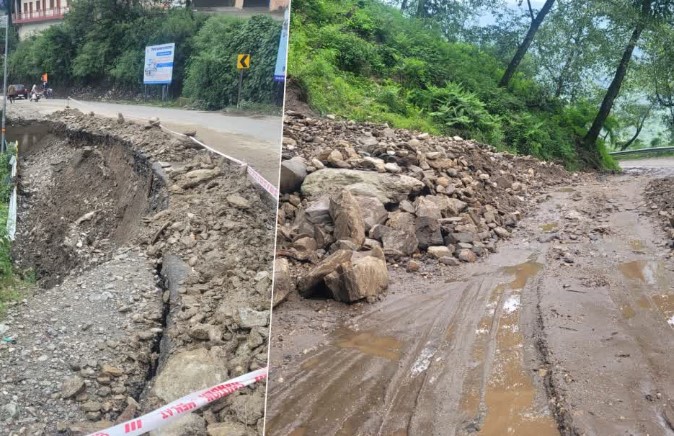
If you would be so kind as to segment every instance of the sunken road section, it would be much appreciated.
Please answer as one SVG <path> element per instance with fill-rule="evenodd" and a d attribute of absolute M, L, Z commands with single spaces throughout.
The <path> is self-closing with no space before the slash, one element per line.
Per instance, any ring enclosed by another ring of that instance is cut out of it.
<path fill-rule="evenodd" d="M 164 133 L 159 127 L 99 117 L 68 109 L 39 122 L 50 131 L 39 140 L 20 149 L 20 208 L 14 254 L 18 268 L 35 271 L 37 282 L 35 293 L 10 308 L 0 327 L 13 341 L 0 344 L 0 435 L 85 434 L 137 416 L 188 393 L 266 366 L 273 254 L 275 205 L 247 180 L 244 169 L 183 139 Z M 163 430 L 159 434 L 261 434 L 265 385 L 261 383 L 231 395 Z"/>

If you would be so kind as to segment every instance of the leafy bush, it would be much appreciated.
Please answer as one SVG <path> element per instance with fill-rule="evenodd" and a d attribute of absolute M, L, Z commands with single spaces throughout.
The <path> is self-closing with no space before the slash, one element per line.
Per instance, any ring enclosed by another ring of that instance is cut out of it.
<path fill-rule="evenodd" d="M 242 99 L 247 100 L 253 99 L 258 103 L 273 103 L 275 87 L 273 77 L 281 29 L 281 24 L 266 16 L 255 16 L 248 20 L 217 15 L 210 18 L 195 36 L 193 54 L 187 69 L 185 85 L 185 95 L 195 100 L 201 106 L 207 109 L 213 109 L 236 104 L 238 90 L 239 72 L 236 68 L 237 53 L 251 54 L 251 70 L 244 71 L 242 93 Z"/>
<path fill-rule="evenodd" d="M 569 106 L 553 97 L 547 88 L 538 82 L 526 60 L 507 90 L 497 86 L 505 67 L 502 50 L 461 42 L 452 42 L 439 31 L 425 22 L 403 16 L 399 11 L 376 0 L 293 0 L 293 8 L 288 66 L 289 75 L 305 91 L 310 105 L 319 112 L 337 114 L 351 119 L 385 122 L 399 128 L 415 128 L 433 133 L 455 134 L 489 143 L 500 148 L 561 162 L 573 169 L 582 164 L 576 145 L 586 131 L 597 109 L 582 102 Z"/>

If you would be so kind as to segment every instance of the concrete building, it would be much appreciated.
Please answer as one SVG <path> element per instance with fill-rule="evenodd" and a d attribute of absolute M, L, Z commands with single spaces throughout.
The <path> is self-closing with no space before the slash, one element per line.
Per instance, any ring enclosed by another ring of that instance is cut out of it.
<path fill-rule="evenodd" d="M 282 15 L 284 10 L 289 6 L 291 0 L 192 0 L 192 7 L 198 11 L 208 12 L 231 13 L 239 15 L 244 15 L 264 13 L 271 13 L 274 15 Z"/>
<path fill-rule="evenodd" d="M 13 0 L 12 7 L 12 22 L 17 28 L 20 39 L 25 39 L 31 35 L 39 32 L 54 24 L 62 21 L 64 15 L 68 10 L 68 0 Z"/>

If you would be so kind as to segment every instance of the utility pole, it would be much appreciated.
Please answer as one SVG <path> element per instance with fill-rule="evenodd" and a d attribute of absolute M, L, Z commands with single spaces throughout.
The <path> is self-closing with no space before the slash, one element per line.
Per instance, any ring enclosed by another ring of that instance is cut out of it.
<path fill-rule="evenodd" d="M 8 0 L 7 14 L 5 24 L 5 39 L 4 62 L 3 94 L 2 126 L 0 144 L 0 151 L 4 152 L 6 149 L 6 142 L 5 138 L 6 134 L 6 120 L 7 98 L 7 86 L 8 64 L 8 56 L 9 26 L 11 10 L 11 0 Z"/>

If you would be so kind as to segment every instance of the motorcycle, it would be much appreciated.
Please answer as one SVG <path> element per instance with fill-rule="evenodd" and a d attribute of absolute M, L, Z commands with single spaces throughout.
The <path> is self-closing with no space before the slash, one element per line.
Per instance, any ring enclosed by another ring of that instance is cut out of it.
<path fill-rule="evenodd" d="M 37 92 L 32 92 L 30 96 L 30 101 L 34 102 L 38 102 L 42 97 L 42 95 L 41 94 Z"/>

